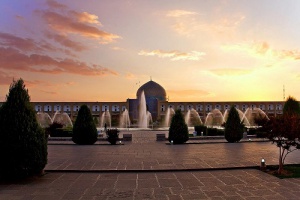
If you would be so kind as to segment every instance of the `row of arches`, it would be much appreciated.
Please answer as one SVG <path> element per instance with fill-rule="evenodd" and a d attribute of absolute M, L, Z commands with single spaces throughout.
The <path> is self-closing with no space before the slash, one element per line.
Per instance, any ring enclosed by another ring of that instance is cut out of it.
<path fill-rule="evenodd" d="M 227 104 L 223 105 L 219 104 L 211 105 L 213 104 L 208 104 L 204 105 L 200 104 L 196 105 L 185 105 L 181 104 L 177 105 L 171 105 L 173 104 L 166 105 L 162 104 L 164 105 L 161 105 L 161 111 L 164 112 L 165 112 L 169 106 L 169 108 L 178 109 L 182 111 L 194 109 L 199 112 L 204 111 L 209 112 L 213 110 L 213 109 L 217 109 L 221 111 L 224 110 L 224 111 L 230 109 L 231 105 Z M 274 110 L 278 111 L 282 111 L 283 107 L 283 105 L 281 104 L 258 104 L 260 105 L 253 104 L 247 105 L 249 104 L 244 104 L 238 105 L 240 104 L 234 104 L 235 108 L 245 111 L 249 108 L 253 109 L 255 108 L 259 108 L 263 111 L 274 111 Z"/>
<path fill-rule="evenodd" d="M 62 112 L 69 112 L 73 111 L 74 112 L 78 112 L 80 108 L 81 105 L 68 105 L 70 104 L 62 105 L 58 104 L 52 105 L 51 104 L 41 105 L 37 104 L 36 106 L 35 104 L 35 111 L 38 112 L 53 112 L 51 111 L 57 112 L 55 111 Z M 101 112 L 99 111 L 106 112 L 104 111 L 116 112 L 125 111 L 126 107 L 127 106 L 113 105 L 101 105 L 103 106 L 95 105 L 88 105 L 92 112 Z"/>

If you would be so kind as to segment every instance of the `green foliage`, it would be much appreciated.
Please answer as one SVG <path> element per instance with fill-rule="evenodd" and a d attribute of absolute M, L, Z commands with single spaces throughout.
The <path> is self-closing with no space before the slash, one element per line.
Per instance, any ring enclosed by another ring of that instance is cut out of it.
<path fill-rule="evenodd" d="M 1 159 L 0 170 L 0 179 L 4 178 L 8 179 L 13 178 L 20 178 L 41 173 L 47 162 L 47 142 L 44 130 L 39 125 L 37 121 L 36 114 L 30 103 L 30 97 L 22 79 L 19 79 L 11 84 L 6 100 L 0 109 L 0 155 Z"/>
<path fill-rule="evenodd" d="M 278 174 L 281 174 L 285 160 L 286 156 L 290 153 L 298 149 L 300 149 L 300 140 L 299 142 L 300 134 L 300 116 L 298 115 L 293 115 L 283 114 L 285 115 L 274 117 L 269 120 L 267 130 L 268 128 L 268 137 L 279 149 L 279 165 Z"/>
<path fill-rule="evenodd" d="M 94 144 L 97 140 L 97 131 L 96 126 L 93 119 L 91 112 L 87 105 L 82 105 L 79 110 L 78 115 L 74 124 L 73 129 L 73 134 L 72 141 L 77 144 L 85 145 Z"/>
<path fill-rule="evenodd" d="M 194 129 L 196 131 L 198 136 L 201 136 L 201 132 L 204 134 L 202 135 L 206 135 L 207 127 L 203 125 L 197 125 L 199 126 L 195 126 Z"/>
<path fill-rule="evenodd" d="M 242 139 L 243 135 L 244 127 L 243 122 L 241 122 L 238 112 L 233 105 L 231 108 L 229 112 L 227 120 L 225 124 L 225 138 L 228 142 L 232 143 L 234 142 L 238 142 Z"/>
<path fill-rule="evenodd" d="M 188 127 L 180 110 L 176 110 L 175 114 L 172 118 L 169 130 L 169 142 L 173 141 L 173 144 L 181 144 L 186 142 L 189 138 Z"/>
<path fill-rule="evenodd" d="M 211 128 L 207 128 L 207 136 L 224 136 L 224 130 L 223 129 Z"/>
<path fill-rule="evenodd" d="M 284 105 L 283 110 L 283 114 L 286 115 L 300 115 L 300 106 L 298 101 L 294 98 L 290 96 L 289 96 Z"/>
<path fill-rule="evenodd" d="M 49 127 L 45 129 L 48 136 L 49 134 L 52 137 L 72 137 L 73 132 L 72 127 L 67 127 L 63 128 L 64 125 L 60 123 L 56 122 L 52 123 Z"/>
<path fill-rule="evenodd" d="M 116 144 L 117 140 L 119 140 L 119 130 L 117 129 L 107 129 L 106 132 L 107 136 L 107 140 L 112 144 Z"/>

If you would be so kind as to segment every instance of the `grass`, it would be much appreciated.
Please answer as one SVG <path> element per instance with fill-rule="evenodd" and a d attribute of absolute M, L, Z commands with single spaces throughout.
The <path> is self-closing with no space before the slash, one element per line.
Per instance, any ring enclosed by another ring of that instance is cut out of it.
<path fill-rule="evenodd" d="M 268 166 L 268 170 L 267 173 L 268 173 L 282 179 L 287 178 L 300 178 L 300 164 L 293 164 L 291 165 L 285 165 L 282 174 L 279 175 L 277 169 L 278 171 L 278 166 Z"/>

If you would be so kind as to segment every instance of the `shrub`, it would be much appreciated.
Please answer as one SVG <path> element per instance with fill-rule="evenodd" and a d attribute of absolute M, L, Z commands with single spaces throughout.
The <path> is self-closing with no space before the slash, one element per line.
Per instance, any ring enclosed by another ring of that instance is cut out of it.
<path fill-rule="evenodd" d="M 0 172 L 0 177 L 7 179 L 16 178 L 21 178 L 32 175 L 40 174 L 44 168 L 47 162 L 47 142 L 44 130 L 38 125 L 36 114 L 30 103 L 30 97 L 22 79 L 17 80 L 19 81 L 14 81 L 11 85 L 5 102 L 0 109 L 0 155 L 1 159 Z"/>
<path fill-rule="evenodd" d="M 117 129 L 107 129 L 106 133 L 107 135 L 107 140 L 112 144 L 116 144 L 117 140 L 119 140 L 119 130 Z"/>
<path fill-rule="evenodd" d="M 73 129 L 73 133 L 72 140 L 74 143 L 83 145 L 94 144 L 97 140 L 97 135 L 98 137 L 96 126 L 95 124 L 91 113 L 90 110 L 87 105 L 82 105 L 79 110 L 78 113 L 78 115 L 74 124 Z"/>
<path fill-rule="evenodd" d="M 228 142 L 232 143 L 234 142 L 238 142 L 242 139 L 243 135 L 244 127 L 243 122 L 241 122 L 238 112 L 235 108 L 236 107 L 232 106 L 229 112 L 227 120 L 225 124 L 225 138 Z"/>
<path fill-rule="evenodd" d="M 169 130 L 169 142 L 173 141 L 174 144 L 181 144 L 186 142 L 189 138 L 188 128 L 183 116 L 180 110 L 177 110 L 172 118 Z"/>
<path fill-rule="evenodd" d="M 207 135 L 206 134 L 207 127 L 203 125 L 198 125 L 200 126 L 195 126 L 194 128 L 197 133 L 198 136 L 201 136 L 201 132 L 203 132 L 203 135 Z"/>

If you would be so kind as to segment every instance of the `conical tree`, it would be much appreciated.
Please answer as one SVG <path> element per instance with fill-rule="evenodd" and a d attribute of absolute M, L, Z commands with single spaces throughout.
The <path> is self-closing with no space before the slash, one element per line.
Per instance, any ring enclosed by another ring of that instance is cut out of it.
<path fill-rule="evenodd" d="M 232 143 L 234 142 L 238 142 L 242 139 L 243 135 L 244 127 L 243 122 L 241 122 L 238 112 L 234 106 L 233 105 L 230 109 L 227 120 L 225 124 L 225 138 L 228 142 Z"/>
<path fill-rule="evenodd" d="M 19 79 L 11 84 L 8 95 L 6 97 L 6 101 L 0 109 L 0 156 L 1 160 L 0 169 L 0 178 L 20 178 L 41 173 L 47 163 L 47 142 L 44 131 L 39 125 L 37 121 L 36 114 L 30 103 L 30 97 L 22 79 Z"/>
<path fill-rule="evenodd" d="M 78 115 L 74 124 L 73 128 L 73 132 L 72 141 L 77 144 L 85 145 L 94 144 L 97 140 L 97 131 L 96 126 L 93 119 L 91 112 L 87 105 L 82 105 L 79 110 Z"/>
<path fill-rule="evenodd" d="M 174 144 L 180 144 L 184 143 L 189 140 L 189 138 L 188 127 L 180 110 L 176 110 L 175 114 L 172 118 L 169 130 L 169 142 L 173 141 Z"/>
<path fill-rule="evenodd" d="M 283 110 L 283 114 L 286 115 L 300 115 L 300 106 L 298 101 L 293 97 L 289 96 L 284 105 Z"/>

